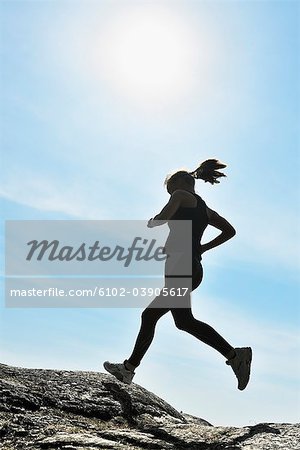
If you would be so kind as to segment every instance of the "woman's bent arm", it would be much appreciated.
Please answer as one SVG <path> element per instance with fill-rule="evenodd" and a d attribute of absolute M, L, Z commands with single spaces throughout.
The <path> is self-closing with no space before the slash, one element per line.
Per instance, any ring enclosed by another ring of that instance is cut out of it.
<path fill-rule="evenodd" d="M 148 227 L 152 227 L 161 225 L 167 222 L 175 213 L 180 206 L 183 199 L 184 199 L 185 193 L 185 192 L 179 189 L 175 191 L 174 191 L 171 196 L 169 201 L 164 207 L 159 214 L 157 214 L 154 218 L 149 220 L 148 223 Z"/>
<path fill-rule="evenodd" d="M 226 219 L 222 217 L 216 212 L 207 207 L 208 223 L 217 229 L 221 230 L 221 234 L 214 239 L 205 244 L 201 245 L 201 253 L 203 253 L 222 244 L 233 237 L 236 233 L 234 228 Z"/>

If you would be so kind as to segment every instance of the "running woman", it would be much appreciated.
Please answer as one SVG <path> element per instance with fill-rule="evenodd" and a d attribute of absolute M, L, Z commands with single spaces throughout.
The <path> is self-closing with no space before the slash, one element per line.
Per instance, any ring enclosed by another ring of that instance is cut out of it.
<path fill-rule="evenodd" d="M 219 183 L 219 178 L 227 175 L 219 171 L 227 166 L 216 159 L 209 159 L 200 164 L 197 169 L 191 172 L 183 170 L 178 171 L 172 175 L 167 176 L 165 183 L 170 199 L 161 212 L 149 220 L 147 226 L 152 227 L 168 223 L 170 230 L 167 242 L 172 236 L 171 220 L 192 220 L 192 292 L 200 285 L 203 276 L 202 261 L 202 254 L 222 244 L 232 238 L 236 233 L 232 225 L 216 212 L 210 209 L 199 195 L 194 192 L 195 179 L 201 179 L 212 184 Z M 196 319 L 192 314 L 190 297 L 189 293 L 180 299 L 180 308 L 162 307 L 163 301 L 162 294 L 156 297 L 141 314 L 141 325 L 132 354 L 122 363 L 112 363 L 106 360 L 103 365 L 108 372 L 124 383 L 130 384 L 135 374 L 135 370 L 140 364 L 143 357 L 150 346 L 153 339 L 157 322 L 163 315 L 170 311 L 173 317 L 176 327 L 181 330 L 185 331 L 216 350 L 226 359 L 226 364 L 231 366 L 238 381 L 238 390 L 244 390 L 249 382 L 252 357 L 252 351 L 251 347 L 234 348 L 215 330 L 209 325 Z M 209 224 L 222 232 L 217 237 L 205 244 L 201 244 L 202 235 Z M 165 267 L 165 287 L 170 285 L 167 273 L 168 258 Z"/>

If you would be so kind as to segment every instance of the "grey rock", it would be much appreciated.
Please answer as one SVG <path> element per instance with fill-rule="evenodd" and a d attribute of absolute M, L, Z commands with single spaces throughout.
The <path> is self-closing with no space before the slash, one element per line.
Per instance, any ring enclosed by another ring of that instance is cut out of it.
<path fill-rule="evenodd" d="M 124 450 L 128 449 L 193 450 L 300 450 L 300 424 L 270 424 L 264 423 L 243 428 L 229 427 L 214 427 L 203 419 L 184 413 L 179 412 L 162 399 L 135 383 L 129 386 L 122 383 L 107 374 L 91 372 L 19 368 L 0 364 L 0 450 L 92 450 L 101 449 Z"/>

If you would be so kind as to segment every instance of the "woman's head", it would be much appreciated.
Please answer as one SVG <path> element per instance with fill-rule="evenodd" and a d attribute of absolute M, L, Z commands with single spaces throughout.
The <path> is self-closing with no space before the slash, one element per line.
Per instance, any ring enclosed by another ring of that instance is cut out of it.
<path fill-rule="evenodd" d="M 190 190 L 194 190 L 195 183 L 195 179 L 189 172 L 182 170 L 179 171 L 173 174 L 167 176 L 165 180 L 165 184 L 168 192 L 171 195 L 175 190 L 179 189 Z"/>
<path fill-rule="evenodd" d="M 212 184 L 215 184 L 220 182 L 218 178 L 227 176 L 225 174 L 218 171 L 217 169 L 221 169 L 226 167 L 226 164 L 222 163 L 216 159 L 208 159 L 200 164 L 194 171 L 190 172 L 185 170 L 181 170 L 167 176 L 164 183 L 166 186 L 167 190 L 170 195 L 177 189 L 183 189 L 193 191 L 195 184 L 195 179 L 201 179 Z"/>

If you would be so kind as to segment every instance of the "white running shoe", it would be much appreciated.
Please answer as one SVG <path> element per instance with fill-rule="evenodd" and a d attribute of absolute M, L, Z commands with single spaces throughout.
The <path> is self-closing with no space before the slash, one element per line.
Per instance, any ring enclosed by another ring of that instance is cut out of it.
<path fill-rule="evenodd" d="M 103 365 L 106 371 L 107 371 L 114 376 L 120 381 L 124 382 L 126 384 L 131 384 L 133 378 L 135 374 L 136 373 L 130 370 L 129 370 L 125 367 L 124 363 L 111 363 L 108 361 L 104 361 Z"/>
<path fill-rule="evenodd" d="M 238 380 L 238 390 L 244 390 L 249 382 L 252 357 L 252 350 L 249 346 L 244 348 L 235 348 L 236 356 L 231 359 L 226 361 L 226 364 L 231 366 Z"/>

